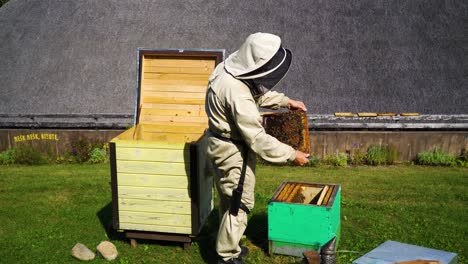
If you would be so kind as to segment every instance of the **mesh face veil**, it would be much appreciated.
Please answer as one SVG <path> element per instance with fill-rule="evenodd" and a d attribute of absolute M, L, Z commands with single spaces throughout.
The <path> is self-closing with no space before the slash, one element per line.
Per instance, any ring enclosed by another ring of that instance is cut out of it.
<path fill-rule="evenodd" d="M 288 50 L 280 47 L 272 59 L 263 66 L 256 70 L 238 77 L 236 78 L 247 84 L 251 90 L 253 96 L 258 97 L 264 94 L 275 87 L 277 83 L 278 83 L 284 78 L 288 71 L 292 60 L 292 53 Z"/>

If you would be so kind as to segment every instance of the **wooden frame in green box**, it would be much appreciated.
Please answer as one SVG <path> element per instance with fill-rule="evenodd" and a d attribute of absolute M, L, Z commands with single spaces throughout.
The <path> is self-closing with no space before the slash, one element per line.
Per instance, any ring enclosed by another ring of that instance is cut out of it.
<path fill-rule="evenodd" d="M 302 253 L 309 250 L 314 250 L 318 251 L 323 245 L 335 237 L 338 243 L 340 236 L 340 211 L 341 189 L 340 185 L 324 184 L 298 183 L 306 186 L 323 187 L 327 185 L 334 187 L 333 191 L 329 200 L 326 205 L 318 205 L 294 203 L 282 202 L 276 199 L 286 185 L 293 182 L 284 182 L 277 190 L 268 205 L 268 228 L 269 250 L 270 255 L 274 253 L 302 257 Z"/>

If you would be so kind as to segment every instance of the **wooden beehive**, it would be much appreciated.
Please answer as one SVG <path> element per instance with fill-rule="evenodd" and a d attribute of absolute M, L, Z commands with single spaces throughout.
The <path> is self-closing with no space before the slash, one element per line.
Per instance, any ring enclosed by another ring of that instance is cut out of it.
<path fill-rule="evenodd" d="M 125 232 L 128 238 L 137 238 L 179 241 L 189 243 L 192 237 L 197 235 L 213 207 L 213 197 L 212 192 L 213 180 L 209 173 L 206 160 L 204 132 L 207 127 L 207 118 L 204 108 L 206 87 L 210 75 L 218 62 L 222 61 L 223 51 L 217 50 L 191 51 L 187 50 L 138 50 L 138 78 L 135 120 L 135 126 L 110 141 L 111 159 L 111 175 L 113 214 L 113 228 Z"/>
<path fill-rule="evenodd" d="M 341 189 L 339 185 L 329 184 L 318 184 L 298 182 L 283 182 L 273 196 L 268 205 L 268 228 L 269 250 L 270 254 L 274 253 L 301 257 L 304 252 L 311 250 L 317 251 L 326 243 L 335 237 L 339 240 L 340 234 L 340 209 Z"/>

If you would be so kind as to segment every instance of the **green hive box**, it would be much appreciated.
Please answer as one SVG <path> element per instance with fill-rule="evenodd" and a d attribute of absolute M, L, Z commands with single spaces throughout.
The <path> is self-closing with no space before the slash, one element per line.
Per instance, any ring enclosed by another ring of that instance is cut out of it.
<path fill-rule="evenodd" d="M 270 255 L 274 253 L 302 257 L 302 253 L 306 251 L 313 250 L 317 251 L 326 243 L 336 236 L 338 244 L 340 236 L 340 211 L 341 189 L 340 185 L 328 184 L 318 184 L 298 182 L 283 182 L 273 196 L 268 205 L 268 228 L 269 250 Z"/>

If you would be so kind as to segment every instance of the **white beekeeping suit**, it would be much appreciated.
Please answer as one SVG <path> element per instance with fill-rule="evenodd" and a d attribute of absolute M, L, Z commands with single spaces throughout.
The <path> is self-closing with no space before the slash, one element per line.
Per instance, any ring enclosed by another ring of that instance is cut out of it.
<path fill-rule="evenodd" d="M 269 162 L 279 163 L 288 161 L 294 161 L 300 165 L 306 164 L 308 155 L 280 142 L 275 138 L 267 134 L 262 126 L 262 120 L 257 107 L 276 109 L 283 107 L 291 107 L 306 110 L 302 102 L 292 100 L 281 93 L 270 91 L 286 74 L 291 63 L 292 53 L 281 46 L 281 39 L 277 36 L 266 33 L 256 33 L 249 36 L 239 49 L 216 67 L 209 80 L 206 98 L 206 110 L 209 120 L 208 145 L 208 155 L 214 166 L 216 173 L 216 183 L 220 198 L 219 208 L 220 212 L 220 225 L 215 249 L 220 257 L 219 263 L 242 263 L 241 256 L 247 252 L 238 245 L 247 225 L 247 214 L 254 206 L 255 169 L 256 153 Z M 246 159 L 245 179 L 241 200 L 242 205 L 236 216 L 229 212 L 230 199 L 239 182 L 244 159 Z"/>

